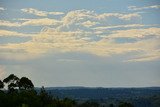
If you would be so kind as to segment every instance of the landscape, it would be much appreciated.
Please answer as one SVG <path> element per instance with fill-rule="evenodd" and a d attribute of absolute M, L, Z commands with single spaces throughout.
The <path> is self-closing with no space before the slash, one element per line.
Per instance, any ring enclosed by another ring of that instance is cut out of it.
<path fill-rule="evenodd" d="M 26 0 L 0 0 L 0 107 L 160 107 L 160 19 L 160 0 Z"/>
<path fill-rule="evenodd" d="M 160 103 L 160 87 L 156 87 L 136 88 L 106 88 L 98 87 L 94 88 L 88 87 L 46 87 L 46 89 L 43 85 L 42 88 L 34 88 L 34 85 L 31 80 L 26 77 L 23 77 L 19 78 L 15 75 L 14 74 L 10 74 L 9 76 L 2 81 L 0 81 L 0 105 L 3 107 L 159 107 Z M 4 90 L 4 84 L 8 84 L 8 90 Z"/>

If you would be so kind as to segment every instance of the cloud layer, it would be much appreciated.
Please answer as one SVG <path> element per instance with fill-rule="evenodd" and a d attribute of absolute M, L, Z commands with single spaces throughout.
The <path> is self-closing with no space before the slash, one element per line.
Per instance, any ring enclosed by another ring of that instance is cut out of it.
<path fill-rule="evenodd" d="M 150 6 L 139 7 L 135 6 L 129 6 L 128 9 L 131 10 L 137 11 L 141 10 L 152 9 L 160 9 L 160 5 L 152 5 Z"/>
<path fill-rule="evenodd" d="M 21 11 L 26 13 L 31 14 L 38 16 L 42 16 L 53 15 L 63 15 L 65 13 L 61 12 L 52 12 L 42 11 L 32 8 L 23 8 L 25 9 L 21 9 Z"/>
<path fill-rule="evenodd" d="M 36 19 L 16 19 L 21 22 L 13 22 L 1 20 L 0 25 L 2 26 L 11 27 L 34 26 L 44 26 L 42 30 L 37 34 L 32 35 L 30 34 L 25 34 L 17 32 L 5 30 L 0 31 L 2 37 L 11 36 L 32 36 L 32 40 L 23 43 L 17 44 L 19 43 L 6 44 L 0 45 L 1 54 L 0 52 L 0 58 L 4 58 L 4 55 L 7 59 L 12 54 L 13 58 L 25 59 L 31 58 L 49 53 L 53 53 L 78 52 L 87 53 L 95 55 L 102 57 L 103 56 L 110 56 L 120 54 L 137 53 L 130 59 L 127 61 L 147 61 L 152 60 L 159 59 L 159 52 L 160 42 L 159 44 L 160 36 L 160 28 L 149 25 L 140 24 L 134 23 L 142 19 L 141 15 L 137 13 L 105 13 L 99 14 L 93 11 L 86 10 L 82 9 L 84 10 L 79 10 L 71 11 L 65 14 L 63 18 L 57 19 L 42 18 Z M 40 16 L 46 16 L 50 14 L 59 15 L 61 13 L 57 13 L 41 11 L 31 8 L 27 9 L 22 9 L 23 12 Z M 128 24 L 113 24 L 120 21 Z M 124 29 L 118 29 L 122 27 Z"/>

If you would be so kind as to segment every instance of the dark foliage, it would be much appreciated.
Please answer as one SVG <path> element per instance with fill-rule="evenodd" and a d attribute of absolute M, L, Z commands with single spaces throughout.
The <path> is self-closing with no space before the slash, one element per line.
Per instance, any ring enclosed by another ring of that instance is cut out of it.
<path fill-rule="evenodd" d="M 132 107 L 134 106 L 130 103 L 125 102 L 121 102 L 119 105 L 119 107 Z"/>
<path fill-rule="evenodd" d="M 8 84 L 8 88 L 9 92 L 12 92 L 16 90 L 18 86 L 19 78 L 13 74 L 10 74 L 10 75 L 2 81 L 7 84 Z"/>
<path fill-rule="evenodd" d="M 0 79 L 0 89 L 4 88 L 4 84 Z"/>
<path fill-rule="evenodd" d="M 23 77 L 19 80 L 18 85 L 19 89 L 22 90 L 26 90 L 27 88 L 27 90 L 35 88 L 34 87 L 34 86 L 31 80 L 30 81 L 27 77 Z"/>
<path fill-rule="evenodd" d="M 103 89 L 98 89 L 99 94 L 96 94 L 95 96 L 91 94 L 93 92 L 88 90 L 86 92 L 83 88 L 82 90 L 85 94 L 93 97 L 91 98 L 84 99 L 84 97 L 79 99 L 74 100 L 70 97 L 71 98 L 67 98 L 63 97 L 59 98 L 52 93 L 51 94 L 48 90 L 47 92 L 43 86 L 39 91 L 35 90 L 34 91 L 34 86 L 31 80 L 26 77 L 23 77 L 20 79 L 12 73 L 11 75 L 4 79 L 3 82 L 0 79 L 0 107 L 159 107 L 160 103 L 160 96 L 158 95 L 147 97 L 134 97 L 137 101 L 130 99 L 132 97 L 124 98 L 120 98 L 121 99 L 120 101 L 118 96 L 119 95 L 119 96 L 122 94 L 124 94 L 123 90 L 119 91 L 120 92 L 122 92 L 119 94 L 116 90 L 116 98 L 113 98 L 114 97 L 109 93 L 107 94 L 111 96 L 112 96 L 112 98 L 103 99 L 95 99 L 96 97 L 96 95 L 100 95 L 97 97 L 102 97 L 104 92 L 103 93 Z M 81 90 L 76 90 L 69 90 L 73 92 L 77 95 L 79 94 L 81 97 L 80 92 Z M 4 87 L 4 83 L 7 84 L 8 88 L 8 90 L 3 90 Z M 93 90 L 94 93 L 96 91 L 94 90 Z M 128 89 L 127 92 L 130 92 Z M 108 91 L 105 90 L 106 92 L 107 93 Z M 77 91 L 80 93 L 76 93 Z M 63 94 L 65 92 L 64 90 Z"/>

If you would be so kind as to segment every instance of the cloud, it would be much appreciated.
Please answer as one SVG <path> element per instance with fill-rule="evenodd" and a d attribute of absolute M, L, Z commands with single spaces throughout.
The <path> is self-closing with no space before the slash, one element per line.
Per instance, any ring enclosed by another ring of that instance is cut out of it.
<path fill-rule="evenodd" d="M 48 12 L 48 14 L 53 15 L 63 15 L 65 13 L 61 12 Z"/>
<path fill-rule="evenodd" d="M 102 19 L 106 19 L 115 17 L 116 18 L 123 20 L 129 20 L 142 18 L 140 17 L 142 16 L 137 13 L 121 14 L 123 13 L 105 13 L 103 14 L 102 14 L 98 16 L 97 17 L 97 18 Z"/>
<path fill-rule="evenodd" d="M 141 56 L 143 51 L 144 52 L 143 55 L 146 55 L 146 53 L 150 53 L 151 50 L 157 50 L 157 48 L 160 44 L 159 43 L 159 39 L 155 39 L 143 40 L 138 41 L 133 43 L 129 42 L 130 43 L 125 43 L 121 44 L 116 42 L 112 39 L 108 38 L 103 38 L 103 39 L 99 41 L 94 44 L 92 45 L 94 45 L 90 50 L 91 52 L 101 56 L 111 56 L 117 54 L 126 54 L 130 52 L 136 52 L 138 54 L 140 53 Z M 148 45 L 146 44 L 150 43 L 150 45 Z"/>
<path fill-rule="evenodd" d="M 42 19 L 29 19 L 21 24 L 21 26 L 27 26 L 28 25 L 33 26 L 37 26 L 50 25 L 56 25 L 62 22 L 59 21 L 54 19 L 44 18 Z"/>
<path fill-rule="evenodd" d="M 141 20 L 141 16 L 137 13 L 133 13 L 129 14 L 125 13 L 121 14 L 123 13 L 107 13 L 97 14 L 96 12 L 83 9 L 84 10 L 77 10 L 68 12 L 62 19 L 62 21 L 61 19 L 62 25 L 59 26 L 58 29 L 61 30 L 69 31 L 70 30 L 74 31 L 78 29 L 87 30 L 92 30 L 89 28 L 93 27 L 97 27 L 100 26 L 100 27 L 105 25 L 107 26 L 115 22 L 117 22 L 111 19 L 115 18 L 120 21 L 125 21 L 129 22 L 130 21 L 134 21 L 135 23 L 135 19 Z"/>
<path fill-rule="evenodd" d="M 137 13 L 131 13 L 133 14 L 120 15 L 119 18 L 125 20 L 138 19 L 142 17 Z"/>
<path fill-rule="evenodd" d="M 24 43 L 18 44 L 9 44 L 1 46 L 0 48 L 4 53 L 9 52 L 7 53 L 17 54 L 19 53 L 27 57 L 27 53 L 30 56 L 37 56 L 45 54 L 49 52 L 55 53 L 76 52 L 81 52 L 88 53 L 100 56 L 111 56 L 117 54 L 126 54 L 130 52 L 135 52 L 141 55 L 145 56 L 149 54 L 150 53 L 151 55 L 153 51 L 157 51 L 159 48 L 159 38 L 155 38 L 155 36 L 159 36 L 159 29 L 157 28 L 137 29 L 132 29 L 125 31 L 118 31 L 108 35 L 108 36 L 102 38 L 102 39 L 95 41 L 88 41 L 82 38 L 86 37 L 82 35 L 86 33 L 87 32 L 81 31 L 76 31 L 72 32 L 66 31 L 59 31 L 53 28 L 47 28 L 49 27 L 42 29 L 41 33 L 36 36 L 33 37 L 32 40 Z M 136 32 L 140 33 L 142 37 L 148 36 L 148 34 L 156 35 L 151 38 L 139 40 L 133 43 L 132 42 L 126 43 L 117 43 L 114 39 L 115 37 L 112 36 L 116 35 L 120 35 L 116 37 L 123 37 L 140 38 L 138 37 Z M 92 38 L 92 36 L 88 36 L 88 38 Z"/>
<path fill-rule="evenodd" d="M 97 22 L 85 21 L 87 22 L 83 22 L 82 25 L 86 27 L 90 27 L 95 25 L 99 23 Z"/>
<path fill-rule="evenodd" d="M 19 23 L 21 22 L 13 22 L 2 20 L 0 20 L 0 26 L 14 27 L 29 26 L 44 26 L 49 25 L 47 26 L 54 25 L 58 25 L 62 22 L 54 19 L 45 18 L 41 18 L 43 19 L 17 19 L 22 21 L 24 22 Z"/>
<path fill-rule="evenodd" d="M 152 50 L 152 52 L 148 53 L 147 53 L 144 55 L 145 54 L 141 55 L 140 55 L 134 58 L 128 60 L 125 62 L 137 62 L 150 61 L 160 59 L 160 50 Z"/>
<path fill-rule="evenodd" d="M 128 9 L 131 10 L 137 11 L 140 10 L 153 9 L 159 9 L 160 7 L 160 5 L 153 5 L 151 6 L 147 6 L 141 7 L 133 6 L 129 6 Z"/>
<path fill-rule="evenodd" d="M 23 8 L 25 9 L 21 9 L 21 11 L 27 13 L 32 14 L 37 16 L 41 16 L 54 15 L 63 15 L 65 13 L 61 12 L 54 12 L 40 11 L 39 10 L 32 8 Z"/>
<path fill-rule="evenodd" d="M 78 62 L 82 62 L 82 60 L 70 59 L 59 59 L 56 61 L 63 62 L 75 62 L 73 63 Z"/>
<path fill-rule="evenodd" d="M 152 28 L 140 29 L 136 29 L 122 30 L 113 31 L 113 34 L 110 35 L 111 38 L 144 38 L 148 36 L 149 37 L 151 36 L 154 37 L 152 36 L 156 37 L 160 37 L 160 28 L 150 27 Z"/>
<path fill-rule="evenodd" d="M 56 19 L 45 18 L 29 19 L 15 19 L 19 21 L 17 22 L 13 22 L 2 20 L 0 20 L 0 26 L 14 27 L 29 26 L 42 26 L 49 25 L 47 26 L 53 25 L 57 25 L 59 30 L 65 29 L 66 30 L 87 29 L 94 26 L 94 27 L 99 26 L 105 25 L 115 22 L 111 19 L 116 18 L 121 21 L 121 20 L 126 21 L 131 21 L 137 19 L 141 19 L 141 16 L 137 13 L 133 13 L 127 14 L 123 13 L 107 13 L 97 14 L 97 13 L 93 11 L 86 10 L 82 9 L 84 10 L 77 10 L 68 12 L 66 15 L 58 20 Z M 38 12 L 36 10 L 32 9 L 27 9 L 29 10 L 23 9 L 23 11 L 35 14 L 42 16 L 45 16 L 49 14 L 58 14 L 58 12 L 54 12 L 48 13 L 42 11 Z"/>
<path fill-rule="evenodd" d="M 5 8 L 1 7 L 0 6 L 0 11 L 2 11 L 7 10 Z"/>
<path fill-rule="evenodd" d="M 118 28 L 134 28 L 139 27 L 150 26 L 152 25 L 148 25 L 138 24 L 125 24 L 127 25 L 123 25 L 109 26 L 102 26 L 93 28 L 93 29 L 98 30 L 104 30 Z"/>
<path fill-rule="evenodd" d="M 131 20 L 137 18 L 141 18 L 141 16 L 137 13 L 124 14 L 120 13 L 108 13 L 98 14 L 93 11 L 85 10 L 74 10 L 76 11 L 71 11 L 67 13 L 65 17 L 63 17 L 62 21 L 64 24 L 65 25 L 70 25 L 74 23 L 86 22 L 91 23 L 95 22 L 102 23 L 101 21 L 102 19 L 104 20 L 108 20 L 108 18 L 112 18 L 113 17 L 123 20 Z"/>
<path fill-rule="evenodd" d="M 23 12 L 35 15 L 40 16 L 47 16 L 47 13 L 43 11 L 39 11 L 35 9 L 31 8 L 24 8 L 26 9 L 21 9 L 22 11 Z"/>
<path fill-rule="evenodd" d="M 5 30 L 0 30 L 0 37 L 3 36 L 18 36 L 22 37 L 27 36 L 33 36 L 35 34 L 26 34 L 13 31 Z"/>
<path fill-rule="evenodd" d="M 4 26 L 13 27 L 17 27 L 21 26 L 21 24 L 17 22 L 13 22 L 2 20 L 0 20 L 0 26 Z"/>
<path fill-rule="evenodd" d="M 71 28 L 72 27 L 73 29 L 77 28 L 75 29 L 83 27 L 85 25 L 83 24 L 87 22 L 87 21 L 91 23 L 96 21 L 97 23 L 98 21 L 96 17 L 96 13 L 93 11 L 86 10 L 82 9 L 84 10 L 77 10 L 68 12 L 62 19 L 63 25 L 60 27 L 63 28 L 65 27 L 67 30 L 67 28 Z M 82 26 L 81 25 L 82 23 Z"/>
<path fill-rule="evenodd" d="M 141 15 L 134 13 L 127 14 L 117 13 L 109 13 L 97 14 L 96 12 L 87 10 L 76 10 L 69 12 L 63 17 L 59 20 L 46 18 L 36 19 L 21 19 L 20 18 L 21 22 L 17 23 L 17 26 L 45 26 L 38 34 L 34 34 L 31 40 L 23 43 L 13 43 L 0 45 L 1 54 L 0 52 L 0 58 L 19 58 L 20 60 L 33 58 L 41 56 L 50 53 L 58 53 L 75 52 L 79 52 L 93 54 L 99 56 L 111 56 L 117 54 L 126 54 L 131 52 L 136 53 L 139 55 L 147 56 L 152 51 L 158 51 L 159 47 L 160 28 L 141 24 L 133 24 L 119 25 L 111 26 L 108 21 L 108 18 L 116 18 L 120 21 L 125 21 L 127 22 L 136 18 L 140 19 Z M 15 35 L 20 36 L 26 36 L 30 34 L 24 34 L 12 31 L 1 30 L 1 35 L 6 36 L 11 36 Z M 117 42 L 117 38 L 122 38 L 123 40 L 128 42 L 123 42 L 121 43 Z M 4 23 L 8 23 L 8 27 L 9 26 L 14 26 L 12 22 L 4 21 Z M 128 28 L 121 30 L 109 30 L 113 28 Z M 134 39 L 134 42 L 129 41 L 128 38 Z M 52 27 L 49 25 L 55 25 Z M 9 57 L 13 55 L 15 57 Z M 145 26 L 146 28 L 141 28 Z M 45 27 L 49 26 L 51 27 Z"/>
<path fill-rule="evenodd" d="M 5 74 L 5 67 L 1 65 L 0 66 L 0 79 L 4 79 L 3 78 Z"/>

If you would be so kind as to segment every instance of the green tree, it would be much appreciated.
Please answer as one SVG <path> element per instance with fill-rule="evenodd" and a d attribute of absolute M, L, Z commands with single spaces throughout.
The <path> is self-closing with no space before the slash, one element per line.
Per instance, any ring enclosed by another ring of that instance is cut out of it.
<path fill-rule="evenodd" d="M 114 105 L 112 104 L 110 104 L 109 107 L 114 107 Z"/>
<path fill-rule="evenodd" d="M 118 107 L 134 107 L 131 103 L 123 102 L 121 102 Z"/>
<path fill-rule="evenodd" d="M 87 101 L 79 105 L 79 107 L 99 107 L 100 105 L 96 102 L 91 101 Z"/>
<path fill-rule="evenodd" d="M 3 89 L 4 88 L 4 84 L 0 79 L 0 89 Z"/>
<path fill-rule="evenodd" d="M 18 85 L 20 90 L 30 90 L 34 88 L 34 86 L 31 80 L 26 77 L 23 77 L 19 80 Z"/>
<path fill-rule="evenodd" d="M 7 84 L 8 84 L 8 90 L 10 91 L 14 91 L 18 86 L 19 78 L 13 74 L 10 74 L 10 75 L 2 81 Z"/>
<path fill-rule="evenodd" d="M 48 94 L 45 90 L 44 86 L 43 85 L 40 91 L 39 96 L 39 97 L 43 107 L 46 105 L 50 104 L 52 101 L 52 97 L 48 95 Z"/>
<path fill-rule="evenodd" d="M 75 107 L 76 103 L 74 100 L 68 98 L 64 98 L 61 102 L 62 102 L 63 107 Z"/>

